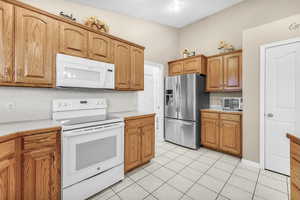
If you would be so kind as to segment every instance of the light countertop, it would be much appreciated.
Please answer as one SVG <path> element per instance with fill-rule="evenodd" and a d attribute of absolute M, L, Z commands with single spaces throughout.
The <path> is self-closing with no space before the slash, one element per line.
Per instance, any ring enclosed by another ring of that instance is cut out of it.
<path fill-rule="evenodd" d="M 148 112 L 134 111 L 128 111 L 126 112 L 119 112 L 109 113 L 109 115 L 122 118 L 125 119 L 135 117 L 148 115 L 152 115 L 156 113 L 152 112 Z"/>
<path fill-rule="evenodd" d="M 0 136 L 4 136 L 12 134 L 16 134 L 16 133 L 32 131 L 46 129 L 56 128 L 60 128 L 61 124 L 53 120 L 39 120 L 37 121 L 28 121 L 22 122 L 4 123 L 0 123 Z"/>
<path fill-rule="evenodd" d="M 242 115 L 243 113 L 243 111 L 229 111 L 217 108 L 210 108 L 208 109 L 201 109 L 201 111 L 208 112 L 214 112 L 221 113 L 234 114 L 238 114 Z"/>

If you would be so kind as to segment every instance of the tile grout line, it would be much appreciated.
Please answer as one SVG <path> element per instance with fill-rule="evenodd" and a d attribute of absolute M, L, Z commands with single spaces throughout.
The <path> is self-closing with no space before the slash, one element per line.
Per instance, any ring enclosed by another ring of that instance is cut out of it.
<path fill-rule="evenodd" d="M 184 196 L 185 195 L 190 191 L 192 187 L 194 187 L 197 183 L 198 185 L 198 181 L 212 168 L 215 164 L 216 163 L 220 160 L 221 160 L 221 158 L 225 155 L 223 155 L 219 158 L 212 164 L 211 165 L 202 175 L 202 176 L 199 177 L 192 185 L 183 195 L 181 198 L 181 200 Z M 191 197 L 187 195 L 189 197 L 192 199 L 194 198 L 191 198 Z M 207 188 L 208 189 L 212 191 L 211 189 Z M 214 190 L 213 192 L 215 192 Z M 218 196 L 217 197 L 218 199 Z"/>
<path fill-rule="evenodd" d="M 226 181 L 225 182 L 223 186 L 219 192 L 216 198 L 217 199 L 220 197 L 222 192 L 228 183 L 230 179 L 233 175 L 234 171 L 237 169 L 240 162 L 238 162 L 235 166 L 235 167 L 230 174 L 230 175 Z M 228 199 L 230 198 L 225 197 Z"/>
<path fill-rule="evenodd" d="M 181 171 L 182 171 L 186 168 L 188 168 L 189 164 L 187 165 L 185 165 L 185 167 L 178 171 L 179 172 L 173 170 L 166 167 L 165 166 L 167 163 L 161 166 L 166 168 L 170 170 L 176 174 L 170 178 L 166 181 L 162 180 L 165 182 L 161 185 L 166 184 L 174 189 L 179 192 L 183 194 L 180 198 L 181 200 L 183 197 L 190 188 L 196 183 L 197 183 L 197 182 L 206 172 L 198 179 L 197 180 L 197 181 L 193 183 L 191 187 L 185 192 L 183 192 L 179 190 L 173 186 L 169 184 L 168 185 L 168 181 L 172 179 L 173 178 L 178 175 L 180 176 L 182 175 L 179 175 Z M 199 158 L 207 153 L 208 152 L 201 154 L 200 155 L 200 156 L 194 159 L 190 158 L 194 163 L 194 161 L 198 161 Z M 171 159 L 170 158 L 170 162 L 176 160 L 177 157 L 184 155 L 187 152 L 180 154 L 175 158 Z M 155 197 L 156 196 L 152 195 L 155 191 L 157 191 L 160 187 L 156 189 L 150 194 Z M 210 166 L 212 167 L 218 160 L 217 160 Z M 160 179 L 161 180 L 160 178 L 154 175 L 152 175 Z M 207 172 L 210 168 L 207 170 L 206 170 Z M 221 158 L 220 156 L 219 160 Z M 189 179 L 188 179 L 188 180 L 192 181 Z M 177 148 L 176 146 L 175 148 Z M 178 154 L 177 152 L 176 154 Z"/>
<path fill-rule="evenodd" d="M 259 179 L 261 172 L 260 168 L 259 171 L 258 175 L 254 189 L 252 196 L 252 200 L 254 199 L 257 187 Z"/>

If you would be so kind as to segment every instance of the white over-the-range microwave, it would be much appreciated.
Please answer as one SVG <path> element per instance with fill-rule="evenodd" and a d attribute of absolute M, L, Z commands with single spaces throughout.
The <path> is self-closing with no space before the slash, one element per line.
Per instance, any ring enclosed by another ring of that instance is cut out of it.
<path fill-rule="evenodd" d="M 70 56 L 62 54 L 57 54 L 56 63 L 56 86 L 59 87 L 87 88 L 115 89 L 115 73 L 114 64 L 106 63 L 78 57 Z"/>

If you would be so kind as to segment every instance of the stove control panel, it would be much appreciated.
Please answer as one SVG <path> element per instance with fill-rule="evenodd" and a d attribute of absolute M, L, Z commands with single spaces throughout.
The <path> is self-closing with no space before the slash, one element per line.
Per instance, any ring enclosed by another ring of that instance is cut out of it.
<path fill-rule="evenodd" d="M 103 109 L 107 108 L 107 103 L 106 99 L 56 99 L 58 100 L 53 100 L 53 111 L 63 111 L 82 110 L 86 110 Z"/>

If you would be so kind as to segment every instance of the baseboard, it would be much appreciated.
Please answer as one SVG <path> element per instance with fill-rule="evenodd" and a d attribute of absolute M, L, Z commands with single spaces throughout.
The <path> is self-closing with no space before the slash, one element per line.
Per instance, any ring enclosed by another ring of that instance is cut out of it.
<path fill-rule="evenodd" d="M 256 162 L 244 159 L 243 158 L 241 162 L 246 165 L 251 167 L 260 168 L 260 164 Z"/>

